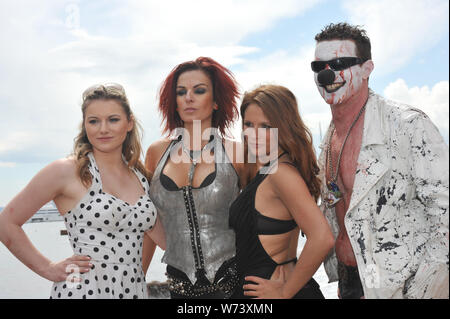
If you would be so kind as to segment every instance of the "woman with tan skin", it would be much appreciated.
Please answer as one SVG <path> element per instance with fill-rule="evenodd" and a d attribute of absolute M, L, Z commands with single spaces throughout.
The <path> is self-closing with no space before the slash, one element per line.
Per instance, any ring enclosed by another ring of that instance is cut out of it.
<path fill-rule="evenodd" d="M 236 151 L 237 145 L 224 138 L 226 129 L 238 114 L 236 99 L 238 94 L 237 85 L 230 71 L 210 58 L 201 57 L 193 61 L 185 62 L 174 68 L 161 87 L 159 106 L 165 122 L 165 132 L 169 133 L 179 127 L 180 134 L 175 133 L 175 138 L 166 138 L 152 144 L 147 151 L 146 168 L 154 174 L 151 183 L 151 196 L 163 224 L 167 240 L 167 248 L 162 261 L 166 263 L 172 298 L 228 298 L 233 292 L 236 285 L 236 273 L 234 260 L 235 250 L 235 241 L 234 232 L 228 228 L 228 211 L 230 203 L 234 200 L 244 182 L 244 165 L 236 162 Z"/>
<path fill-rule="evenodd" d="M 58 160 L 43 168 L 17 196 L 7 205 L 0 215 L 0 240 L 19 260 L 39 275 L 55 283 L 51 291 L 51 298 L 147 298 L 147 291 L 142 264 L 141 248 L 144 236 L 144 232 L 164 248 L 164 233 L 156 215 L 156 211 L 148 195 L 148 183 L 144 166 L 139 159 L 141 152 L 139 127 L 132 113 L 123 86 L 111 83 L 88 88 L 83 94 L 82 114 L 83 120 L 80 133 L 75 140 L 74 153 L 70 157 Z M 53 200 L 60 213 L 64 218 L 74 255 L 59 262 L 54 262 L 48 259 L 33 246 L 21 227 L 42 205 Z"/>
<path fill-rule="evenodd" d="M 256 159 L 256 163 L 247 163 L 251 168 L 253 178 L 230 207 L 230 226 L 236 231 L 236 257 L 241 287 L 232 298 L 324 298 L 318 285 L 312 277 L 333 245 L 334 240 L 327 222 L 316 204 L 320 191 L 320 183 L 316 176 L 318 172 L 311 135 L 299 116 L 295 96 L 287 89 L 281 86 L 265 85 L 245 94 L 241 107 L 241 114 L 243 121 L 245 147 L 249 155 Z M 300 229 L 306 236 L 306 242 L 297 262 L 296 253 Z"/>

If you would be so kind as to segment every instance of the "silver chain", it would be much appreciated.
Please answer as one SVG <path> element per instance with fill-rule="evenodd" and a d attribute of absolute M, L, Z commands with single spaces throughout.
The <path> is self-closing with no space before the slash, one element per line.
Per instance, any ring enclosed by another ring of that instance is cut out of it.
<path fill-rule="evenodd" d="M 352 129 L 360 117 L 364 110 L 368 100 L 368 97 L 365 103 L 364 103 L 355 119 L 350 126 L 340 150 L 338 157 L 336 171 L 333 177 L 333 168 L 331 154 L 331 142 L 335 129 L 334 123 L 333 126 L 332 131 L 330 135 L 327 151 L 327 157 L 329 164 L 329 168 L 331 180 L 332 182 L 336 183 L 337 180 L 340 163 L 341 158 L 345 144 L 349 136 Z"/>
<path fill-rule="evenodd" d="M 191 157 L 191 150 L 187 149 L 183 142 L 183 138 L 182 140 L 181 138 L 182 150 L 189 158 L 192 162 L 191 166 L 188 173 L 189 185 L 192 186 L 192 182 L 195 169 L 197 164 L 198 164 L 198 160 L 201 156 L 201 155 L 207 148 L 211 149 L 212 148 L 214 139 L 213 140 L 208 142 L 201 150 L 196 151 L 192 151 L 193 153 Z M 194 155 L 195 153 L 199 154 L 195 157 Z"/>

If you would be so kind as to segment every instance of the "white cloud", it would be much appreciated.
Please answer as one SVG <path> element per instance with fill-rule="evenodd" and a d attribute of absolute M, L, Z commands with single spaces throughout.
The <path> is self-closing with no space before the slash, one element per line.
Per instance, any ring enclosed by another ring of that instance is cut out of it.
<path fill-rule="evenodd" d="M 448 31 L 449 4 L 448 0 L 394 0 L 345 0 L 342 7 L 349 13 L 349 23 L 363 25 L 371 39 L 372 49 L 372 56 L 376 65 L 374 73 L 387 74 L 403 66 L 419 52 L 423 51 L 436 44 Z"/>
<path fill-rule="evenodd" d="M 160 120 L 156 106 L 158 89 L 163 79 L 177 63 L 203 55 L 212 57 L 234 70 L 243 90 L 250 89 L 259 83 L 274 83 L 286 86 L 297 95 L 301 114 L 315 135 L 317 145 L 319 133 L 319 122 L 324 132 L 330 120 L 329 109 L 318 94 L 309 65 L 313 54 L 313 39 L 310 47 L 299 47 L 289 52 L 279 50 L 262 57 L 249 59 L 246 55 L 259 51 L 256 47 L 243 46 L 240 41 L 253 33 L 268 30 L 281 19 L 299 15 L 321 1 L 317 0 L 304 1 L 288 0 L 274 4 L 272 0 L 222 1 L 199 0 L 194 3 L 183 1 L 141 1 L 113 2 L 114 6 L 101 2 L 92 2 L 46 0 L 39 2 L 1 2 L 0 7 L 0 41 L 9 44 L 0 50 L 0 101 L 2 116 L 0 120 L 0 158 L 11 163 L 16 158 L 53 158 L 66 155 L 70 150 L 81 119 L 80 94 L 90 84 L 106 81 L 121 82 L 127 90 L 134 112 L 143 125 L 145 131 L 144 146 L 160 137 Z M 448 2 L 433 0 L 430 6 L 418 1 L 361 1 L 347 0 L 342 3 L 352 22 L 365 25 L 372 40 L 377 69 L 387 73 L 400 66 L 423 47 L 431 45 L 441 37 L 448 19 Z M 80 20 L 72 19 L 73 9 L 79 7 Z M 28 138 L 18 138 L 18 131 Z"/>
<path fill-rule="evenodd" d="M 262 31 L 271 28 L 280 18 L 292 17 L 306 10 L 319 2 L 321 0 L 282 0 L 274 4 L 273 0 L 232 0 L 224 1 L 198 0 L 193 2 L 187 1 L 146 1 L 132 0 L 127 3 L 127 7 L 123 9 L 127 16 L 131 16 L 132 29 L 134 34 L 143 34 L 148 38 L 155 40 L 161 40 L 165 42 L 194 42 L 202 46 L 231 45 L 237 43 L 247 35 L 258 31 Z"/>
<path fill-rule="evenodd" d="M 385 88 L 384 93 L 385 97 L 394 100 L 414 106 L 424 111 L 439 129 L 444 138 L 448 144 L 449 138 L 449 81 L 442 81 L 435 84 L 431 89 L 427 86 L 417 87 L 408 87 L 407 83 L 402 79 L 397 79 L 396 81 L 391 83 Z"/>
<path fill-rule="evenodd" d="M 319 122 L 324 130 L 327 127 L 331 118 L 329 107 L 323 100 L 320 95 L 315 84 L 313 73 L 310 68 L 310 64 L 311 60 L 314 55 L 314 46 L 308 46 L 306 47 L 300 47 L 289 54 L 284 51 L 280 50 L 261 58 L 246 62 L 241 71 L 235 72 L 243 89 L 250 90 L 256 86 L 262 84 L 273 84 L 282 85 L 290 89 L 296 96 L 299 107 L 300 114 L 313 133 L 317 136 L 315 143 L 318 142 L 319 130 Z"/>
<path fill-rule="evenodd" d="M 143 125 L 145 132 L 143 144 L 145 146 L 160 137 L 160 121 L 156 105 L 159 86 L 171 69 L 178 63 L 195 58 L 200 55 L 213 57 L 228 67 L 245 62 L 245 54 L 256 52 L 257 48 L 239 45 L 239 41 L 251 33 L 269 28 L 280 19 L 295 16 L 315 4 L 317 0 L 304 1 L 286 0 L 275 6 L 270 0 L 224 1 L 197 1 L 193 4 L 185 1 L 140 1 L 114 2 L 114 8 L 105 2 L 85 3 L 74 1 L 59 2 L 54 0 L 38 2 L 0 3 L 0 40 L 8 45 L 0 54 L 0 82 L 0 102 L 2 114 L 0 121 L 0 133 L 3 137 L 0 146 L 0 156 L 1 160 L 16 158 L 40 159 L 44 161 L 66 155 L 70 150 L 81 120 L 80 103 L 82 90 L 94 83 L 115 81 L 123 84 L 127 91 L 134 112 Z M 17 138 L 17 132 L 23 132 L 28 138 Z M 78 18 L 74 19 L 73 14 L 79 14 Z"/>
<path fill-rule="evenodd" d="M 16 163 L 12 162 L 0 162 L 0 167 L 6 167 L 11 168 L 16 166 Z"/>
<path fill-rule="evenodd" d="M 3 44 L 0 53 L 0 137 L 0 162 L 2 166 L 18 163 L 16 169 L 26 162 L 45 163 L 69 153 L 81 119 L 80 104 L 82 91 L 91 84 L 106 81 L 121 82 L 127 90 L 134 112 L 145 129 L 144 147 L 161 136 L 160 121 L 156 106 L 158 87 L 175 64 L 201 56 L 211 56 L 233 70 L 243 90 L 250 89 L 259 83 L 274 83 L 286 86 L 297 96 L 301 115 L 315 136 L 315 144 L 318 145 L 319 123 L 323 134 L 330 120 L 329 107 L 322 100 L 315 86 L 309 64 L 313 56 L 313 38 L 307 40 L 311 46 L 291 48 L 289 52 L 280 49 L 267 55 L 258 54 L 259 58 L 249 58 L 249 54 L 258 52 L 259 48 L 242 45 L 242 41 L 257 32 L 266 31 L 283 19 L 299 16 L 323 0 L 234 0 L 226 1 L 200 0 L 192 2 L 184 1 L 104 1 L 52 0 L 34 1 L 0 1 L 0 40 Z M 402 1 L 346 0 L 342 2 L 351 22 L 365 25 L 373 44 L 376 69 L 387 74 L 405 63 L 419 51 L 436 43 L 448 30 L 448 1 L 432 0 L 428 2 L 413 0 Z M 296 34 L 305 30 L 292 30 L 293 42 L 297 39 Z M 438 95 L 434 86 L 430 91 L 430 97 Z M 408 103 L 406 94 L 397 98 Z M 448 118 L 448 85 L 447 81 L 447 114 Z M 410 96 L 413 88 L 406 88 Z M 448 123 L 438 125 L 448 128 Z"/>

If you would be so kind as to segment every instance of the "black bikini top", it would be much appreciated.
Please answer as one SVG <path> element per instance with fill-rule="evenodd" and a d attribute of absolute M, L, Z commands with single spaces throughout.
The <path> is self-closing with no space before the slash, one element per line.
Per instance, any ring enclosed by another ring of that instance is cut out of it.
<path fill-rule="evenodd" d="M 162 186 L 166 189 L 170 191 L 175 191 L 180 190 L 180 189 L 176 183 L 168 176 L 161 172 L 160 179 Z M 211 173 L 202 181 L 202 182 L 200 186 L 197 188 L 202 188 L 207 186 L 211 184 L 215 179 L 216 175 L 216 171 L 215 171 Z"/>
<path fill-rule="evenodd" d="M 182 189 L 168 176 L 164 174 L 161 169 L 160 180 L 162 186 L 166 189 L 170 191 L 177 191 Z M 217 168 L 215 163 L 215 168 L 214 172 L 210 173 L 202 182 L 200 186 L 196 189 L 199 189 L 207 186 L 213 183 L 214 179 L 215 180 Z M 190 150 L 190 156 L 192 159 L 194 151 Z M 209 141 L 210 142 L 214 139 L 214 135 L 211 135 Z M 181 141 L 182 135 L 178 136 L 178 141 Z"/>
<path fill-rule="evenodd" d="M 258 269 L 269 269 L 269 275 L 263 278 L 269 278 L 277 266 L 296 261 L 296 259 L 291 259 L 281 263 L 275 262 L 267 253 L 261 243 L 259 235 L 277 235 L 286 233 L 295 229 L 297 225 L 294 219 L 288 220 L 283 220 L 277 219 L 263 215 L 255 208 L 255 199 L 257 190 L 259 186 L 268 175 L 264 173 L 267 169 L 265 169 L 261 169 L 243 190 L 231 205 L 229 211 L 230 216 L 229 221 L 229 226 L 235 231 L 236 237 L 236 256 L 239 272 L 243 274 L 253 274 L 258 273 L 260 277 L 262 273 L 254 272 Z M 266 166 L 272 165 L 269 162 Z M 279 159 L 284 153 L 277 158 Z"/>
<path fill-rule="evenodd" d="M 258 235 L 274 235 L 286 233 L 296 228 L 297 225 L 294 219 L 288 220 L 284 220 L 276 219 L 263 215 L 255 209 L 255 211 L 257 218 L 257 222 L 256 229 Z"/>
<path fill-rule="evenodd" d="M 256 229 L 258 235 L 274 235 L 286 233 L 296 228 L 297 225 L 294 219 L 288 220 L 282 220 L 269 217 L 262 214 L 254 208 L 256 215 Z M 258 187 L 267 175 L 259 173 L 258 171 L 257 182 L 254 186 L 253 196 L 255 196 L 257 187 Z M 284 152 L 278 156 L 278 159 L 286 153 Z M 292 163 L 286 162 L 285 163 L 293 165 Z M 270 165 L 270 162 L 265 165 L 266 166 Z"/>

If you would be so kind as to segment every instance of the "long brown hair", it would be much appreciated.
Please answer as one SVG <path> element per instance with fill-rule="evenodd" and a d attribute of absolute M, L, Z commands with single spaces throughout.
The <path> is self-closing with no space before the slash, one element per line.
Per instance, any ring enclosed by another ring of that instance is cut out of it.
<path fill-rule="evenodd" d="M 87 154 L 93 150 L 92 145 L 89 141 L 86 133 L 85 124 L 85 119 L 86 109 L 92 101 L 99 100 L 113 100 L 118 102 L 122 107 L 128 119 L 134 122 L 133 129 L 127 135 L 122 147 L 122 153 L 127 161 L 129 168 L 135 168 L 141 172 L 144 176 L 148 177 L 148 173 L 140 159 L 142 152 L 141 142 L 142 134 L 142 128 L 132 113 L 128 99 L 122 86 L 115 83 L 106 83 L 92 86 L 85 90 L 82 97 L 83 101 L 81 106 L 83 118 L 78 136 L 74 140 L 73 155 L 76 159 L 78 174 L 83 184 L 88 187 L 91 182 L 92 178 L 88 168 L 89 161 Z"/>
<path fill-rule="evenodd" d="M 285 87 L 276 85 L 262 85 L 244 95 L 240 110 L 242 120 L 248 106 L 252 103 L 256 104 L 261 108 L 265 115 L 269 120 L 272 127 L 278 129 L 278 145 L 289 154 L 290 158 L 304 180 L 313 198 L 317 201 L 320 195 L 320 181 L 318 177 L 319 171 L 312 141 L 312 134 L 303 122 L 300 116 L 298 109 L 297 101 L 293 93 Z"/>

